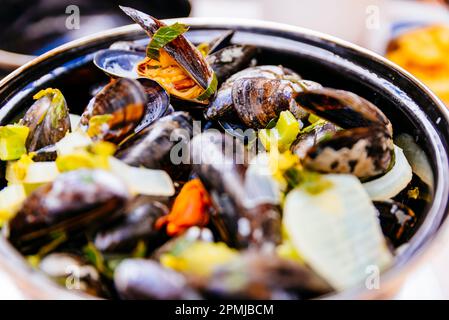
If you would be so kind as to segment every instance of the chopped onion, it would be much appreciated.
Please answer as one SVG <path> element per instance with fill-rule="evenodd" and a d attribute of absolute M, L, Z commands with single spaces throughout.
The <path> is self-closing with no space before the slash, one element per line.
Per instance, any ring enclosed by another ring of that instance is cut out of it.
<path fill-rule="evenodd" d="M 245 189 L 246 193 L 243 198 L 245 207 L 249 208 L 253 208 L 261 204 L 280 204 L 280 186 L 274 179 L 270 170 L 269 157 L 267 153 L 262 153 L 253 159 L 245 174 Z"/>
<path fill-rule="evenodd" d="M 402 149 L 397 146 L 394 146 L 395 156 L 395 164 L 388 172 L 379 178 L 362 184 L 363 186 L 368 193 L 371 199 L 376 201 L 387 200 L 395 196 L 405 188 L 406 188 L 412 179 L 413 175 L 412 169 L 407 160 Z"/>
<path fill-rule="evenodd" d="M 59 174 L 60 174 L 58 170 L 55 162 L 35 162 L 29 165 L 25 179 L 24 178 L 23 183 L 33 184 L 44 183 L 54 181 Z"/>
<path fill-rule="evenodd" d="M 92 142 L 91 138 L 86 133 L 81 130 L 76 130 L 76 131 L 69 133 L 62 139 L 56 143 L 56 148 L 58 156 L 59 155 L 72 154 L 76 149 L 83 148 L 89 146 Z"/>
<path fill-rule="evenodd" d="M 111 171 L 125 181 L 125 182 L 132 193 L 137 194 L 159 196 L 171 196 L 175 194 L 175 191 L 173 183 L 169 175 L 163 170 L 157 170 L 140 167 L 133 167 L 111 156 L 109 162 Z"/>
<path fill-rule="evenodd" d="M 55 162 L 33 162 L 27 165 L 25 178 L 21 179 L 15 174 L 13 167 L 14 162 L 8 162 L 5 176 L 7 181 L 14 184 L 16 183 L 31 184 L 40 184 L 54 181 L 60 173 L 58 170 Z"/>
<path fill-rule="evenodd" d="M 332 186 L 317 194 L 310 194 L 300 187 L 293 190 L 286 197 L 283 215 L 283 225 L 292 244 L 310 266 L 337 290 L 343 290 L 349 287 L 363 283 L 367 277 L 368 268 L 375 266 L 380 271 L 392 263 L 392 255 L 387 247 L 377 216 L 376 211 L 368 195 L 357 178 L 351 175 L 337 175 L 333 174 L 322 177 L 331 182 Z"/>
<path fill-rule="evenodd" d="M 13 184 L 3 188 L 0 192 L 0 226 L 6 221 L 10 219 L 17 213 L 26 197 L 25 191 L 23 185 L 19 184 Z"/>
<path fill-rule="evenodd" d="M 81 118 L 81 116 L 74 114 L 69 113 L 71 114 L 69 114 L 71 125 L 71 131 L 74 132 L 78 128 Z"/>
<path fill-rule="evenodd" d="M 415 142 L 412 136 L 408 134 L 401 134 L 396 138 L 395 143 L 402 149 L 414 172 L 421 180 L 429 186 L 432 187 L 434 183 L 434 179 L 433 172 L 428 159 L 423 149 L 420 148 Z"/>

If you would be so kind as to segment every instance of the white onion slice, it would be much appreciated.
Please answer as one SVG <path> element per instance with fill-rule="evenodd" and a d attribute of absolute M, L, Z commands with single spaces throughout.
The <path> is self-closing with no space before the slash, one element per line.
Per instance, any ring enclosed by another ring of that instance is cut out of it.
<path fill-rule="evenodd" d="M 368 195 L 357 178 L 351 175 L 332 175 L 323 176 L 332 183 L 331 187 L 315 195 L 309 193 L 300 188 L 291 191 L 286 198 L 283 215 L 283 224 L 293 245 L 309 265 L 331 285 L 337 290 L 343 290 L 349 287 L 363 283 L 368 276 L 367 271 L 374 267 L 380 271 L 392 263 L 392 255 L 387 247 L 377 216 L 376 211 Z"/>
<path fill-rule="evenodd" d="M 86 133 L 81 130 L 77 130 L 66 135 L 66 136 L 56 143 L 56 148 L 58 156 L 59 155 L 71 154 L 77 149 L 83 148 L 89 146 L 92 142 L 90 138 Z"/>
<path fill-rule="evenodd" d="M 168 174 L 163 170 L 156 170 L 139 167 L 133 167 L 111 156 L 109 162 L 111 171 L 125 182 L 132 193 L 137 194 L 157 196 L 171 196 L 175 194 L 173 182 Z"/>
<path fill-rule="evenodd" d="M 273 179 L 269 164 L 269 157 L 267 153 L 262 153 L 253 158 L 245 174 L 245 179 L 244 186 L 246 194 L 243 198 L 244 206 L 247 208 L 254 208 L 261 204 L 272 204 L 276 205 L 280 203 L 280 185 Z"/>
<path fill-rule="evenodd" d="M 55 162 L 33 162 L 28 167 L 26 176 L 22 183 L 34 184 L 51 182 L 55 180 L 60 173 L 58 170 Z"/>
<path fill-rule="evenodd" d="M 412 168 L 414 173 L 425 183 L 429 186 L 433 186 L 434 180 L 433 172 L 428 159 L 425 153 L 415 142 L 412 136 L 408 134 L 401 134 L 396 138 L 395 143 L 402 149 Z"/>
<path fill-rule="evenodd" d="M 26 198 L 25 191 L 23 185 L 19 184 L 13 184 L 3 188 L 0 192 L 0 226 L 3 221 L 10 220 L 20 208 L 23 202 Z"/>
<path fill-rule="evenodd" d="M 26 177 L 22 180 L 18 180 L 12 168 L 13 162 L 8 162 L 5 176 L 7 181 L 11 183 L 40 184 L 54 181 L 60 173 L 58 170 L 55 162 L 34 162 L 29 164 L 26 171 Z"/>
<path fill-rule="evenodd" d="M 81 118 L 81 116 L 74 114 L 69 113 L 71 114 L 69 114 L 71 125 L 71 131 L 74 132 L 78 128 Z"/>
<path fill-rule="evenodd" d="M 395 158 L 395 164 L 388 172 L 379 178 L 362 184 L 372 200 L 387 200 L 395 196 L 405 188 L 409 184 L 412 179 L 413 175 L 412 169 L 406 158 L 402 149 L 397 146 L 394 146 Z"/>

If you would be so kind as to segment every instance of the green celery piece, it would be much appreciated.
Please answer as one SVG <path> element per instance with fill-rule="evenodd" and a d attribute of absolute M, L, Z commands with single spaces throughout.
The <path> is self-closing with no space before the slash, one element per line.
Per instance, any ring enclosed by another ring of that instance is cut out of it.
<path fill-rule="evenodd" d="M 15 125 L 0 126 L 0 159 L 4 161 L 14 160 L 18 159 L 27 152 L 26 147 L 26 142 L 29 132 L 29 128 L 25 126 L 13 124 Z"/>

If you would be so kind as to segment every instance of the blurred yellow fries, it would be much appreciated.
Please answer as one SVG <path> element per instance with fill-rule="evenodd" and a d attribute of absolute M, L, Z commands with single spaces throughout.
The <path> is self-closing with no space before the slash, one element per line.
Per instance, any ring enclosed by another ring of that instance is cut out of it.
<path fill-rule="evenodd" d="M 427 27 L 414 30 L 402 35 L 395 39 L 389 44 L 386 57 L 404 68 L 421 80 L 428 86 L 449 106 L 449 26 L 437 25 Z"/>

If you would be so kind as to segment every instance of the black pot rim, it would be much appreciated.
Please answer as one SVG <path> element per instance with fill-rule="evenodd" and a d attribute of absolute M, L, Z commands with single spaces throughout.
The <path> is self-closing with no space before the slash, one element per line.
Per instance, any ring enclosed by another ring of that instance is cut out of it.
<path fill-rule="evenodd" d="M 195 29 L 236 29 L 244 31 L 255 30 L 281 36 L 297 36 L 315 41 L 350 50 L 392 70 L 414 85 L 434 103 L 445 122 L 449 124 L 449 111 L 433 92 L 408 72 L 378 54 L 343 40 L 322 33 L 299 27 L 279 23 L 256 20 L 220 18 L 183 18 L 166 20 L 169 24 L 178 21 L 185 23 Z M 55 284 L 40 273 L 30 267 L 22 256 L 6 241 L 2 239 L 0 243 L 0 265 L 12 275 L 19 287 L 33 292 L 32 296 L 54 299 L 93 298 L 84 294 L 70 292 Z M 381 275 L 381 290 L 369 291 L 361 285 L 339 293 L 332 294 L 324 298 L 336 299 L 381 297 L 404 277 L 418 261 L 431 251 L 431 247 L 442 237 L 443 231 L 449 230 L 449 222 L 445 221 L 441 226 L 426 226 L 438 228 L 437 234 L 432 234 L 414 253 L 406 263 L 393 266 Z M 132 34 L 141 34 L 142 30 L 135 24 L 108 30 L 70 42 L 54 49 L 34 59 L 0 80 L 0 96 L 2 93 L 2 89 L 12 85 L 22 73 L 33 68 L 49 59 L 68 51 L 109 38 L 119 39 Z M 434 201 L 429 211 L 433 210 L 442 216 L 447 213 L 448 202 L 443 199 L 449 197 L 449 182 L 445 182 L 444 178 L 449 176 L 449 168 L 443 165 L 448 164 L 447 153 L 443 145 L 437 145 L 440 152 L 436 165 L 438 169 L 437 185 L 435 191 Z"/>

